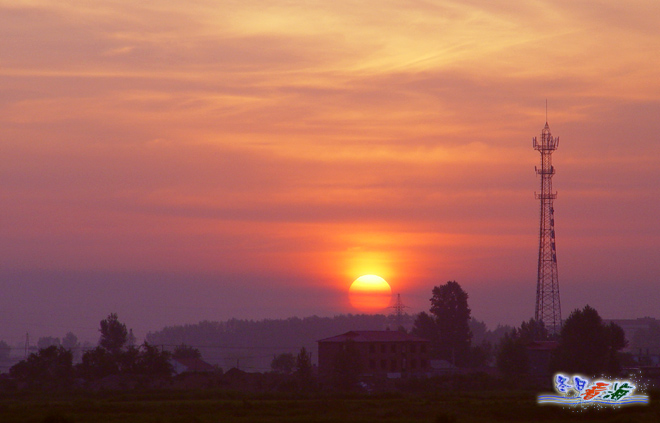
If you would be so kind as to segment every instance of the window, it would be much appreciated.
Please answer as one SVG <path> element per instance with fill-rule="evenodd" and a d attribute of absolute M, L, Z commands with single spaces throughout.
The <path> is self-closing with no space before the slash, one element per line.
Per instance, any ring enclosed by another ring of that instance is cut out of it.
<path fill-rule="evenodd" d="M 416 346 L 415 344 L 411 344 L 410 347 L 410 352 L 412 353 L 416 353 Z"/>
<path fill-rule="evenodd" d="M 376 368 L 376 361 L 374 359 L 370 359 L 369 362 L 369 366 L 371 370 L 375 370 Z"/>
<path fill-rule="evenodd" d="M 375 354 L 376 349 L 375 344 L 370 344 L 369 347 L 369 352 L 373 354 L 374 352 Z"/>
<path fill-rule="evenodd" d="M 420 347 L 420 352 L 422 353 L 426 353 L 426 345 L 422 344 Z"/>
<path fill-rule="evenodd" d="M 387 368 L 387 361 L 384 359 L 382 359 L 381 362 L 381 368 L 382 370 L 386 370 Z"/>
<path fill-rule="evenodd" d="M 381 344 L 381 353 L 386 353 L 386 346 L 385 344 Z"/>
<path fill-rule="evenodd" d="M 397 370 L 397 361 L 396 359 L 392 359 L 391 362 L 391 366 L 390 370 L 393 372 L 396 372 Z"/>
<path fill-rule="evenodd" d="M 424 369 L 427 368 L 427 361 L 423 359 L 421 360 L 420 361 L 420 367 Z"/>
<path fill-rule="evenodd" d="M 413 359 L 410 360 L 410 365 L 411 369 L 416 369 L 417 365 L 417 360 L 413 358 Z"/>
<path fill-rule="evenodd" d="M 392 353 L 396 353 L 396 346 L 397 345 L 393 344 L 391 346 L 391 351 Z"/>

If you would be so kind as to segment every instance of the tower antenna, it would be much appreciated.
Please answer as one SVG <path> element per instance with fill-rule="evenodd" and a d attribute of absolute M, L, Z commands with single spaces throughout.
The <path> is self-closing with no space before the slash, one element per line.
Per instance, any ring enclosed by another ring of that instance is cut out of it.
<path fill-rule="evenodd" d="M 535 198 L 540 201 L 540 218 L 539 241 L 535 319 L 543 322 L 550 335 L 558 334 L 562 325 L 558 278 L 555 233 L 554 207 L 553 202 L 558 194 L 552 192 L 552 176 L 556 173 L 552 163 L 552 153 L 558 148 L 559 138 L 552 136 L 547 120 L 542 131 L 540 143 L 533 137 L 533 146 L 541 155 L 541 168 L 536 168 L 536 173 L 541 176 L 541 193 L 535 193 Z M 547 117 L 547 98 L 546 100 L 546 119 Z"/>

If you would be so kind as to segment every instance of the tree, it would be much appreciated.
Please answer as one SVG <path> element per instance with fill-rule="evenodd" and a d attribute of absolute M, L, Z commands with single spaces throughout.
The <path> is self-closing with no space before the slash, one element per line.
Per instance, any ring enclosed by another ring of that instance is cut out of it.
<path fill-rule="evenodd" d="M 470 330 L 472 334 L 471 342 L 475 344 L 482 344 L 483 341 L 486 341 L 486 338 L 488 331 L 486 323 L 482 321 L 479 321 L 472 317 L 468 323 Z"/>
<path fill-rule="evenodd" d="M 522 322 L 520 327 L 518 330 L 518 334 L 521 339 L 523 343 L 528 344 L 534 341 L 546 341 L 550 338 L 547 329 L 542 320 L 531 319 L 526 322 Z"/>
<path fill-rule="evenodd" d="M 81 357 L 80 348 L 80 344 L 76 335 L 71 332 L 67 332 L 62 340 L 61 344 L 63 348 L 72 352 L 73 358 L 75 362 Z"/>
<path fill-rule="evenodd" d="M 483 340 L 480 344 L 471 346 L 470 351 L 469 357 L 468 366 L 475 368 L 487 366 L 492 362 L 493 354 L 493 347 L 491 343 L 485 340 Z"/>
<path fill-rule="evenodd" d="M 119 374 L 141 374 L 142 372 L 139 367 L 139 363 L 140 357 L 141 352 L 139 348 L 134 346 L 129 346 L 117 354 L 114 355 L 114 359 L 117 361 Z"/>
<path fill-rule="evenodd" d="M 496 359 L 496 363 L 499 370 L 503 373 L 508 375 L 519 374 L 526 374 L 529 370 L 529 361 L 527 349 L 528 345 L 534 341 L 544 341 L 548 339 L 548 333 L 542 321 L 533 319 L 526 322 L 522 322 L 520 328 L 515 328 L 505 334 L 500 343 Z"/>
<path fill-rule="evenodd" d="M 172 367 L 170 363 L 171 353 L 161 350 L 156 346 L 145 342 L 142 346 L 136 347 L 130 344 L 131 337 L 124 324 L 118 321 L 117 314 L 113 313 L 99 323 L 101 335 L 98 347 L 83 354 L 82 361 L 77 367 L 81 375 L 88 380 L 98 379 L 110 375 L 118 374 L 131 375 L 142 375 L 152 377 L 161 377 L 170 376 L 172 372 Z"/>
<path fill-rule="evenodd" d="M 128 347 L 132 347 L 136 346 L 136 338 L 133 333 L 132 328 L 131 328 L 127 336 L 127 345 Z"/>
<path fill-rule="evenodd" d="M 112 353 L 118 353 L 124 346 L 127 342 L 128 338 L 128 332 L 125 324 L 119 322 L 117 313 L 111 313 L 108 317 L 100 322 L 100 328 L 101 336 L 99 341 L 99 345 Z"/>
<path fill-rule="evenodd" d="M 144 342 L 139 351 L 134 369 L 136 373 L 152 377 L 169 377 L 172 373 L 172 366 L 169 361 L 171 354 L 167 351 L 161 350 L 156 346 Z"/>
<path fill-rule="evenodd" d="M 434 353 L 437 357 L 451 362 L 455 364 L 465 364 L 469 359 L 471 340 L 471 333 L 469 325 L 471 311 L 467 304 L 468 295 L 456 281 L 448 281 L 446 284 L 434 287 L 432 291 L 430 314 L 420 313 L 414 323 L 413 334 L 430 339 Z"/>
<path fill-rule="evenodd" d="M 487 329 L 485 322 L 471 318 L 468 323 L 472 336 L 471 341 L 470 356 L 468 364 L 471 367 L 480 367 L 487 366 L 492 361 L 493 355 L 493 345 L 487 338 L 488 334 L 492 333 Z"/>
<path fill-rule="evenodd" d="M 619 352 L 628 345 L 628 343 L 625 337 L 625 333 L 621 327 L 612 322 L 611 322 L 605 326 L 606 335 L 609 337 L 609 347 L 608 368 L 611 373 L 619 373 L 622 367 L 620 359 Z"/>
<path fill-rule="evenodd" d="M 497 368 L 506 375 L 522 374 L 526 374 L 529 369 L 528 356 L 525 342 L 521 339 L 519 331 L 515 329 L 504 335 L 500 342 L 496 359 Z"/>
<path fill-rule="evenodd" d="M 296 374 L 299 379 L 305 384 L 310 382 L 312 375 L 312 371 L 311 354 L 306 351 L 305 347 L 302 347 L 299 353 L 296 358 Z"/>
<path fill-rule="evenodd" d="M 413 323 L 412 334 L 427 339 L 431 342 L 431 346 L 433 350 L 433 355 L 437 355 L 438 351 L 436 351 L 439 340 L 439 336 L 437 324 L 434 317 L 425 312 L 420 312 Z"/>
<path fill-rule="evenodd" d="M 98 345 L 96 348 L 86 351 L 82 356 L 82 362 L 76 366 L 79 373 L 82 377 L 88 380 L 96 380 L 111 375 L 119 373 L 119 363 L 117 359 L 117 355 L 111 353 L 106 349 Z"/>
<path fill-rule="evenodd" d="M 188 358 L 197 359 L 201 359 L 201 352 L 196 348 L 183 344 L 176 346 L 172 356 L 172 357 L 176 359 L 178 358 L 183 359 Z"/>
<path fill-rule="evenodd" d="M 273 372 L 284 374 L 290 374 L 294 368 L 296 364 L 296 359 L 293 354 L 289 353 L 283 353 L 273 357 L 271 364 L 271 368 Z"/>
<path fill-rule="evenodd" d="M 37 345 L 38 349 L 45 349 L 51 346 L 59 346 L 60 344 L 60 339 L 58 338 L 48 336 L 46 337 L 40 337 L 37 342 Z"/>
<path fill-rule="evenodd" d="M 597 311 L 593 308 L 587 305 L 582 310 L 578 309 L 574 310 L 566 320 L 561 330 L 559 345 L 555 355 L 553 366 L 556 370 L 571 373 L 581 373 L 593 376 L 599 375 L 604 372 L 615 374 L 621 369 L 615 353 L 625 347 L 626 343 L 623 331 L 618 325 L 612 323 L 608 325 L 604 324 Z"/>
<path fill-rule="evenodd" d="M 71 332 L 68 332 L 62 340 L 61 344 L 63 348 L 67 349 L 68 350 L 72 350 L 78 348 L 80 345 L 77 336 Z"/>
<path fill-rule="evenodd" d="M 29 355 L 27 359 L 21 361 L 10 368 L 10 375 L 17 380 L 24 382 L 31 386 L 46 389 L 60 388 L 69 386 L 73 379 L 73 373 L 72 356 L 71 352 L 60 346 L 50 346 Z"/>
<path fill-rule="evenodd" d="M 158 347 L 145 342 L 141 347 L 129 347 L 116 353 L 113 353 L 100 346 L 83 354 L 82 361 L 77 367 L 81 376 L 88 380 L 93 380 L 102 378 L 106 376 L 119 374 L 128 375 L 143 375 L 153 377 L 163 377 L 170 376 L 172 371 L 171 365 L 169 361 L 171 354 L 166 351 L 161 351 Z"/>

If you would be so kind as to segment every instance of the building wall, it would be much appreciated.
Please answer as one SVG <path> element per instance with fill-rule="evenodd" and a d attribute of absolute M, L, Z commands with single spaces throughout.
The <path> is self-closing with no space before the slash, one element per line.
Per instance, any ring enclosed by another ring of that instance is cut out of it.
<path fill-rule="evenodd" d="M 360 364 L 361 373 L 366 374 L 411 373 L 421 373 L 429 371 L 429 347 L 427 342 L 403 341 L 391 341 L 387 342 L 355 342 L 353 345 L 356 351 L 356 358 Z M 323 374 L 329 374 L 333 371 L 334 357 L 346 347 L 346 343 L 338 342 L 319 342 L 319 371 Z"/>

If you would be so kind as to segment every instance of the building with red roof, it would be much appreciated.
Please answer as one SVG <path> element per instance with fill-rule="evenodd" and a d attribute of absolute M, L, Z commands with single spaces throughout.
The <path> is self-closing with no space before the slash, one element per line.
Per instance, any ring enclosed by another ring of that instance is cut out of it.
<path fill-rule="evenodd" d="M 426 339 L 398 331 L 391 331 L 350 331 L 341 335 L 323 339 L 318 341 L 318 358 L 319 374 L 328 375 L 333 372 L 337 355 L 343 351 L 349 351 L 355 361 L 356 367 L 360 369 L 360 374 L 375 376 L 399 377 L 403 375 L 422 374 L 430 372 L 429 357 L 430 341 Z"/>

